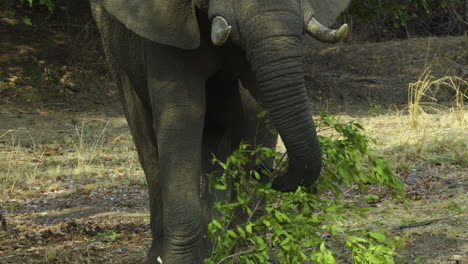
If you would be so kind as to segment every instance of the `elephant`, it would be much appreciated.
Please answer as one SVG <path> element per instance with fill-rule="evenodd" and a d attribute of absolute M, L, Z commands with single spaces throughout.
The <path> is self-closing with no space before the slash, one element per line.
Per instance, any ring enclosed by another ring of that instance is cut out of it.
<path fill-rule="evenodd" d="M 299 186 L 312 186 L 321 172 L 321 152 L 306 93 L 302 59 L 304 49 L 302 39 L 306 33 L 320 41 L 334 43 L 341 41 L 349 31 L 346 23 L 334 31 L 328 28 L 348 5 L 351 0 L 132 0 L 90 0 L 92 12 L 100 33 L 107 62 L 121 96 L 125 114 L 148 185 L 150 204 L 150 225 L 153 238 L 147 259 L 149 263 L 203 263 L 203 259 L 209 256 L 209 243 L 206 238 L 207 223 L 212 214 L 213 199 L 229 199 L 229 194 L 212 195 L 207 190 L 206 173 L 213 169 L 211 157 L 225 158 L 244 141 L 254 145 L 274 147 L 278 136 L 271 134 L 257 114 L 264 109 L 283 141 L 288 152 L 288 169 L 286 174 L 273 180 L 273 188 L 282 191 L 293 191 Z"/>

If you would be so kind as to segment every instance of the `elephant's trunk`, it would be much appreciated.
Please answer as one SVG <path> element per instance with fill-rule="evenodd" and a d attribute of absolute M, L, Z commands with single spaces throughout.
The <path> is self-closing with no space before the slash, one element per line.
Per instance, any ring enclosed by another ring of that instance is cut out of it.
<path fill-rule="evenodd" d="M 246 51 L 257 81 L 259 99 L 267 110 L 274 125 L 278 131 L 288 151 L 289 163 L 287 175 L 276 180 L 274 187 L 284 191 L 291 191 L 301 184 L 310 185 L 315 182 L 320 173 L 321 167 L 321 153 L 315 128 L 306 94 L 304 75 L 301 58 L 303 53 L 299 30 L 296 35 L 279 34 L 275 36 L 264 37 L 260 41 L 258 34 L 253 42 L 246 43 Z"/>

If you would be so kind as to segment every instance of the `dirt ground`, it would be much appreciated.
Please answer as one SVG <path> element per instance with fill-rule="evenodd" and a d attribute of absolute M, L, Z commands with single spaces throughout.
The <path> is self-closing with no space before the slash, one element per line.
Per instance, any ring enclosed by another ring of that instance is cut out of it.
<path fill-rule="evenodd" d="M 77 26 L 37 25 L 29 27 L 12 18 L 0 13 L 0 176 L 2 192 L 0 196 L 0 212 L 5 218 L 4 230 L 0 230 L 0 263 L 144 263 L 150 240 L 148 221 L 149 215 L 144 175 L 139 165 L 118 97 L 106 68 L 95 28 L 90 20 Z M 423 38 L 375 43 L 347 43 L 336 45 L 326 45 L 306 38 L 307 51 L 304 57 L 309 98 L 316 114 L 324 110 L 358 120 L 370 131 L 376 131 L 392 122 L 394 116 L 388 111 L 404 109 L 408 101 L 408 84 L 417 81 L 425 67 L 429 66 L 434 77 L 453 76 L 468 80 L 468 38 L 464 36 L 435 38 Z M 466 141 L 457 141 L 456 150 L 446 146 L 442 155 L 427 157 L 420 153 L 403 161 L 395 159 L 395 170 L 404 182 L 410 204 L 404 205 L 390 199 L 383 199 L 371 205 L 369 225 L 392 230 L 392 235 L 401 236 L 403 246 L 397 258 L 401 263 L 468 263 L 467 253 L 466 204 L 468 166 Z M 449 105 L 455 94 L 441 86 L 433 95 L 437 103 Z M 398 152 L 398 145 L 376 148 L 383 156 Z M 467 136 L 466 123 L 455 128 L 461 138 Z M 379 141 L 388 141 L 389 134 L 376 132 Z M 428 223 L 420 226 L 403 226 L 420 222 Z M 466 109 L 461 109 L 464 123 Z M 466 92 L 466 85 L 460 88 Z"/>

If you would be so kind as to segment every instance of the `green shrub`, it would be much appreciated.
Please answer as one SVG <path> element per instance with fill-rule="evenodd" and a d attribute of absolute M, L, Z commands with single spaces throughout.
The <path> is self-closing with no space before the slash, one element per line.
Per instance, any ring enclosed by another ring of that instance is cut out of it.
<path fill-rule="evenodd" d="M 11 10 L 17 8 L 24 8 L 28 7 L 30 8 L 36 5 L 45 7 L 50 11 L 48 12 L 53 13 L 55 9 L 54 0 L 2 0 L 0 6 L 2 9 L 6 9 Z"/>
<path fill-rule="evenodd" d="M 354 184 L 364 191 L 369 184 L 390 187 L 397 196 L 403 197 L 403 187 L 384 160 L 371 153 L 368 146 L 369 140 L 362 132 L 362 127 L 355 123 L 340 124 L 332 117 L 322 114 L 317 127 L 334 129 L 338 137 L 320 137 L 324 161 L 324 168 L 320 179 L 313 191 L 300 186 L 295 192 L 282 193 L 272 189 L 272 183 L 260 180 L 261 175 L 257 171 L 248 169 L 247 164 L 254 162 L 258 165 L 276 158 L 276 164 L 281 168 L 283 161 L 278 160 L 279 154 L 269 148 L 261 147 L 253 149 L 245 143 L 225 161 L 214 159 L 221 169 L 210 176 L 212 188 L 219 190 L 229 189 L 227 182 L 233 182 L 234 198 L 230 201 L 219 201 L 214 204 L 219 216 L 208 225 L 209 237 L 213 244 L 212 256 L 204 262 L 208 264 L 223 263 L 270 263 L 274 257 L 280 263 L 299 263 L 310 260 L 314 263 L 338 263 L 337 259 L 352 259 L 357 263 L 392 263 L 395 246 L 395 238 L 386 237 L 383 230 L 368 230 L 364 228 L 352 228 L 345 225 L 346 219 L 363 217 L 367 209 L 359 208 L 343 201 L 342 196 L 344 187 L 348 187 Z M 270 177 L 276 177 L 281 171 L 271 174 L 263 169 L 261 173 Z"/>
<path fill-rule="evenodd" d="M 353 0 L 347 12 L 345 20 L 353 21 L 353 27 L 358 31 L 364 32 L 374 38 L 379 39 L 387 39 L 397 37 L 409 37 L 407 36 L 463 34 L 466 27 L 465 0 L 437 0 L 433 1 L 425 0 Z"/>
<path fill-rule="evenodd" d="M 12 15 L 16 14 L 17 12 L 21 13 L 23 22 L 28 25 L 33 25 L 29 17 L 30 16 L 25 15 L 25 9 L 31 8 L 37 6 L 41 7 L 45 7 L 49 12 L 49 13 L 53 13 L 55 11 L 55 7 L 54 0 L 3 0 L 0 4 L 0 10 Z"/>

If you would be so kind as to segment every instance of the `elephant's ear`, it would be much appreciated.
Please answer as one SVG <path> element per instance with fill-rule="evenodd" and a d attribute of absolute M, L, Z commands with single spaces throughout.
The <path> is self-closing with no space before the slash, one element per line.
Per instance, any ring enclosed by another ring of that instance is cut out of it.
<path fill-rule="evenodd" d="M 143 37 L 156 42 L 185 49 L 194 49 L 200 46 L 200 35 L 193 2 L 192 0 L 97 0 L 102 4 L 104 8 L 129 29 Z"/>
<path fill-rule="evenodd" d="M 336 20 L 341 13 L 347 8 L 351 1 L 352 0 L 302 0 L 308 2 L 314 11 L 314 17 L 322 24 L 327 27 L 331 26 Z"/>

